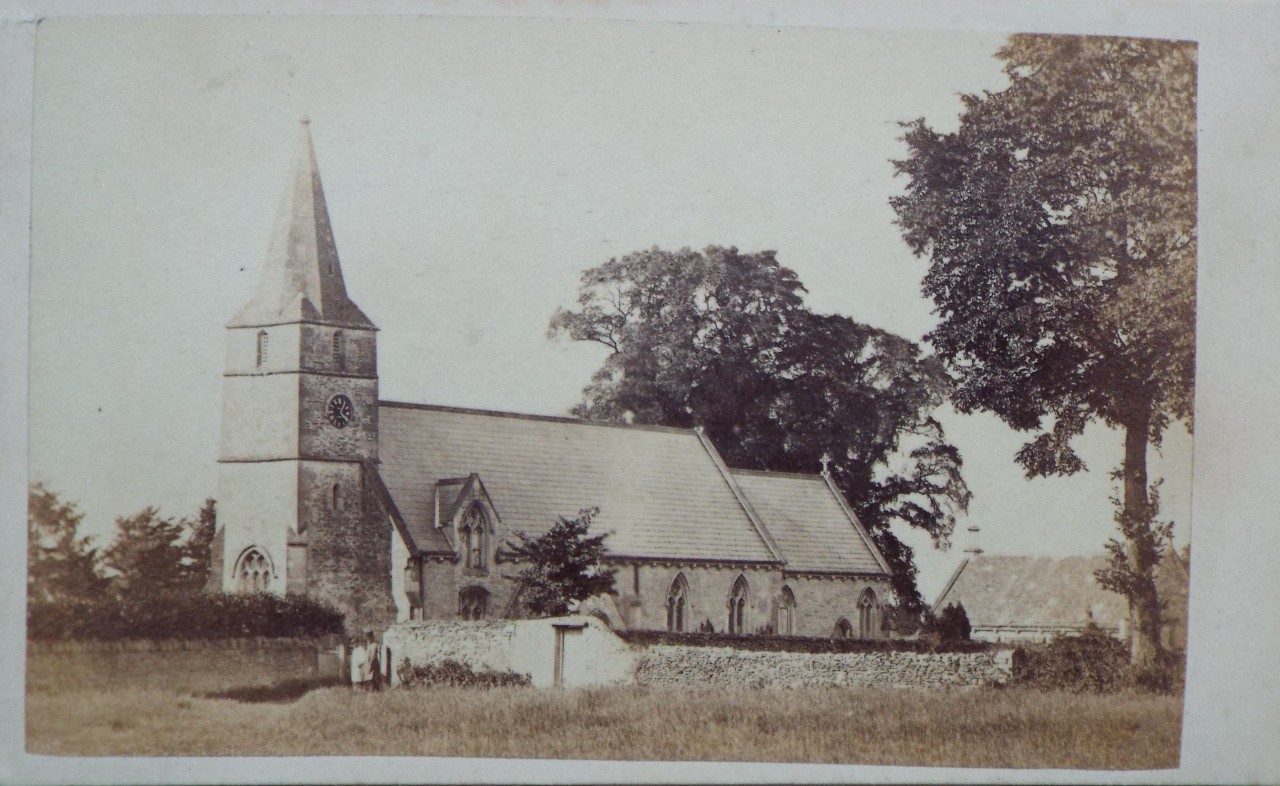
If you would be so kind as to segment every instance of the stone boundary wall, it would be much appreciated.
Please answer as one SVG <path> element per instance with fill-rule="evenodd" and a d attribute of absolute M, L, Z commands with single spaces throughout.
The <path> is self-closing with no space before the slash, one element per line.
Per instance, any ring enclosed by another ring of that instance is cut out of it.
<path fill-rule="evenodd" d="M 731 648 L 670 645 L 654 645 L 646 648 L 636 670 L 636 682 L 642 685 L 673 687 L 760 688 L 764 687 L 859 686 L 904 688 L 935 688 L 976 687 L 1008 681 L 1013 653 L 1007 650 L 972 653 L 911 653 L 907 652 L 809 653 L 735 650 Z"/>
<path fill-rule="evenodd" d="M 623 684 L 683 688 L 781 688 L 821 686 L 858 686 L 908 688 L 962 688 L 1006 683 L 1011 676 L 1012 650 L 1000 650 L 960 653 L 924 653 L 883 651 L 848 653 L 815 653 L 741 650 L 729 647 L 658 644 L 645 646 L 627 643 L 597 620 L 589 617 L 567 617 L 547 620 L 463 622 L 411 622 L 394 626 L 383 636 L 384 657 L 388 648 L 396 666 L 406 657 L 415 665 L 454 659 L 475 669 L 529 674 L 535 688 L 554 684 L 556 652 L 560 646 L 564 686 Z M 557 646 L 554 629 L 568 625 L 575 627 Z"/>

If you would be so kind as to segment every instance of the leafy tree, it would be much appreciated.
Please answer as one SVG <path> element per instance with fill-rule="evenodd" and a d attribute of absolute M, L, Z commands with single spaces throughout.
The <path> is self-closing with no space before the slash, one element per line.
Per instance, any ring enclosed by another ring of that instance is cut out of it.
<path fill-rule="evenodd" d="M 216 502 L 211 498 L 207 498 L 194 519 L 183 518 L 180 522 L 186 532 L 182 547 L 181 561 L 184 577 L 183 583 L 186 589 L 193 592 L 202 590 L 209 581 L 211 569 L 212 544 L 216 531 Z"/>
<path fill-rule="evenodd" d="M 559 310 L 551 321 L 550 336 L 599 343 L 611 351 L 573 412 L 585 418 L 703 428 L 732 467 L 811 472 L 828 456 L 833 480 L 849 500 L 893 569 L 897 594 L 915 612 L 921 608 L 911 550 L 891 532 L 890 522 L 900 521 L 928 532 L 937 545 L 946 545 L 957 511 L 966 508 L 970 496 L 960 473 L 961 459 L 931 412 L 945 400 L 948 381 L 941 363 L 923 356 L 917 344 L 842 316 L 817 315 L 803 306 L 804 285 L 768 251 L 753 254 L 712 246 L 703 251 L 650 249 L 615 259 L 583 273 L 576 311 Z"/>
<path fill-rule="evenodd" d="M 962 604 L 949 603 L 943 610 L 936 622 L 936 629 L 943 642 L 968 641 L 971 636 L 971 625 L 966 612 Z"/>
<path fill-rule="evenodd" d="M 40 484 L 34 484 L 29 488 L 28 523 L 28 557 L 27 590 L 29 602 L 65 602 L 75 600 L 92 600 L 102 593 L 106 584 L 98 569 L 98 550 L 90 546 L 92 538 L 78 534 L 83 517 L 74 504 L 63 502 L 57 495 Z"/>
<path fill-rule="evenodd" d="M 113 572 L 110 581 L 119 595 L 150 594 L 188 589 L 190 579 L 183 563 L 184 547 L 182 540 L 185 529 L 182 523 L 169 518 L 162 518 L 156 508 L 149 506 L 133 516 L 116 518 L 117 531 L 113 540 L 102 556 L 103 565 Z"/>
<path fill-rule="evenodd" d="M 614 570 L 602 567 L 600 561 L 605 549 L 604 544 L 607 534 L 587 536 L 592 519 L 600 511 L 592 508 L 582 510 L 576 519 L 561 518 L 549 531 L 539 537 L 531 537 L 523 532 L 514 533 L 518 542 L 510 542 L 506 545 L 519 558 L 527 563 L 515 579 L 520 583 L 520 597 L 527 611 L 537 617 L 566 615 L 576 603 L 593 596 L 614 594 Z"/>
<path fill-rule="evenodd" d="M 1127 596 L 1136 628 L 1131 655 L 1144 662 L 1157 654 L 1160 607 L 1153 578 L 1164 547 L 1147 476 L 1147 451 L 1174 419 L 1191 425 L 1193 397 L 1196 233 L 1195 44 L 1137 39 L 1017 35 L 998 51 L 1010 86 L 1001 92 L 965 96 L 958 131 L 938 134 L 921 119 L 905 124 L 908 156 L 894 165 L 909 180 L 905 193 L 891 200 L 905 239 L 915 253 L 931 260 L 922 291 L 933 299 L 941 322 L 927 337 L 957 382 L 951 400 L 960 411 L 990 410 L 1015 429 L 1039 432 L 1015 457 L 1029 476 L 1068 475 L 1086 468 L 1070 443 L 1095 419 L 1124 433 L 1123 498 L 1117 518 L 1124 542 L 1112 544 L 1110 566 L 1098 576 L 1104 585 Z"/>

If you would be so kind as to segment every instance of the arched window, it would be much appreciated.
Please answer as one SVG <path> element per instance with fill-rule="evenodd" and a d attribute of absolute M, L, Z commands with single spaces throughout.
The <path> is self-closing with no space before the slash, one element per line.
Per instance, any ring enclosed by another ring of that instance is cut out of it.
<path fill-rule="evenodd" d="M 332 347 L 331 347 L 333 363 L 336 369 L 343 370 L 345 362 L 345 350 L 342 331 L 335 331 L 332 340 Z"/>
<path fill-rule="evenodd" d="M 464 550 L 463 559 L 465 568 L 476 570 L 487 570 L 487 539 L 488 521 L 483 509 L 479 504 L 473 504 L 466 513 L 460 525 L 459 540 L 460 545 Z"/>
<path fill-rule="evenodd" d="M 875 636 L 876 595 L 869 587 L 860 596 L 858 603 L 859 622 L 858 633 L 859 638 L 871 638 Z"/>
<path fill-rule="evenodd" d="M 782 635 L 792 635 L 794 631 L 794 614 L 796 603 L 793 592 L 789 586 L 784 585 L 779 599 L 777 632 Z"/>
<path fill-rule="evenodd" d="M 683 573 L 679 573 L 670 586 L 667 598 L 667 627 L 669 631 L 685 631 L 686 614 L 689 592 L 688 584 Z"/>
<path fill-rule="evenodd" d="M 268 590 L 272 573 L 270 563 L 264 553 L 255 547 L 247 550 L 242 554 L 235 569 L 236 583 L 236 590 L 241 593 L 264 592 Z"/>
<path fill-rule="evenodd" d="M 464 620 L 480 620 L 485 619 L 489 594 L 484 588 L 472 586 L 465 589 L 459 594 L 459 616 Z"/>
<path fill-rule="evenodd" d="M 268 356 L 268 333 L 264 330 L 260 330 L 257 335 L 257 343 L 256 366 L 261 367 L 267 362 Z"/>
<path fill-rule="evenodd" d="M 842 618 L 837 621 L 833 633 L 833 637 L 841 639 L 848 639 L 853 637 L 853 629 L 851 624 L 846 618 Z"/>
<path fill-rule="evenodd" d="M 341 498 L 340 484 L 333 484 L 331 492 L 331 506 L 334 511 L 340 510 L 342 501 Z"/>
<path fill-rule="evenodd" d="M 745 633 L 745 613 L 748 596 L 748 586 L 744 576 L 739 575 L 732 586 L 729 597 L 728 606 L 728 632 L 740 634 Z"/>

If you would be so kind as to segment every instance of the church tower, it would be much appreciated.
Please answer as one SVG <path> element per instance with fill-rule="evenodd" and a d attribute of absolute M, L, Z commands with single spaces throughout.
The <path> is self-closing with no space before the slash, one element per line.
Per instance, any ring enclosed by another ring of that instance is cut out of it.
<path fill-rule="evenodd" d="M 383 617 L 389 596 L 389 546 L 387 529 L 373 514 L 366 474 L 378 460 L 378 384 L 376 362 L 376 327 L 347 295 L 307 120 L 302 121 L 297 162 L 282 201 L 273 237 L 255 296 L 227 325 L 217 505 L 219 532 L 215 546 L 214 570 L 220 572 L 223 592 L 305 593 L 330 603 L 362 620 Z"/>

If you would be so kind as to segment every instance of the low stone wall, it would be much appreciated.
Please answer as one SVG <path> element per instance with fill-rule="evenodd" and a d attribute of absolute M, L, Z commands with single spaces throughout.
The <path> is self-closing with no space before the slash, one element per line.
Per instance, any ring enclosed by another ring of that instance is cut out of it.
<path fill-rule="evenodd" d="M 910 688 L 974 687 L 1007 681 L 1011 668 L 1011 651 L 996 651 L 973 653 L 919 653 L 897 652 L 840 653 L 751 652 L 722 647 L 655 645 L 647 648 L 636 669 L 636 681 L 643 685 L 675 687 L 759 687 L 862 686 Z"/>
<path fill-rule="evenodd" d="M 569 687 L 633 683 L 638 650 L 619 638 L 600 621 L 592 617 L 572 616 L 537 620 L 449 621 L 424 621 L 400 623 L 389 628 L 382 637 L 382 660 L 391 665 L 392 685 L 399 684 L 397 668 L 406 657 L 415 666 L 454 660 L 475 669 L 527 675 L 535 688 L 557 685 L 556 674 L 560 674 L 560 684 Z"/>

